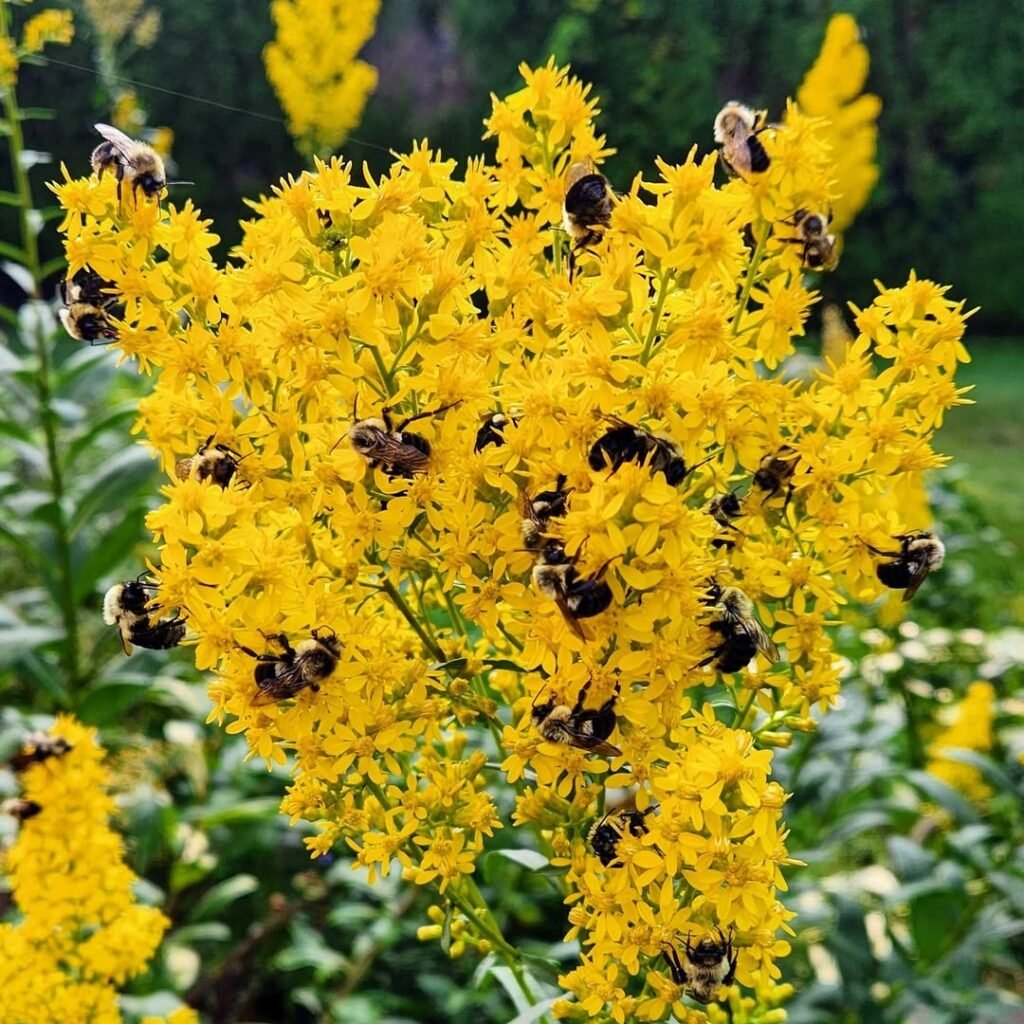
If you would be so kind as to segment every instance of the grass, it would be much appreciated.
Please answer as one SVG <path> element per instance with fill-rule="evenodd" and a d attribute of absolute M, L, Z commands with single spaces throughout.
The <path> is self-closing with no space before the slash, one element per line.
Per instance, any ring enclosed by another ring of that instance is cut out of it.
<path fill-rule="evenodd" d="M 958 371 L 957 384 L 976 386 L 969 396 L 977 404 L 956 408 L 949 413 L 936 441 L 936 449 L 952 456 L 965 470 L 964 487 L 985 506 L 988 519 L 1020 549 L 1024 549 L 1024 475 L 1021 471 L 1021 454 L 1024 450 L 1024 345 L 1018 340 L 976 340 L 969 345 L 973 361 Z"/>

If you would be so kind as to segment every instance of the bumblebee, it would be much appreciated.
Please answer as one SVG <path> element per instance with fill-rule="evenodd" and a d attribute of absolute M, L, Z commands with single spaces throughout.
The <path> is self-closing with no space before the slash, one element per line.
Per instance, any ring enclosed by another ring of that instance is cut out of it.
<path fill-rule="evenodd" d="M 770 159 L 758 135 L 768 127 L 765 111 L 755 112 L 743 104 L 733 101 L 726 104 L 716 116 L 714 124 L 714 139 L 721 147 L 719 154 L 720 161 L 729 176 L 743 178 L 752 173 L 763 173 L 770 165 Z"/>
<path fill-rule="evenodd" d="M 596 572 L 586 577 L 581 577 L 560 541 L 551 539 L 545 543 L 532 572 L 534 584 L 546 596 L 554 600 L 566 621 L 576 634 L 583 640 L 589 639 L 578 620 L 596 616 L 607 610 L 612 601 L 612 592 L 604 578 L 611 560 L 604 563 Z"/>
<path fill-rule="evenodd" d="M 894 537 L 901 543 L 898 551 L 886 551 L 867 545 L 871 553 L 892 560 L 880 563 L 876 568 L 876 574 L 880 582 L 888 588 L 905 590 L 901 600 L 909 602 L 929 574 L 942 566 L 945 553 L 944 544 L 930 532 L 921 531 Z"/>
<path fill-rule="evenodd" d="M 122 183 L 127 182 L 131 187 L 134 199 L 140 189 L 146 198 L 158 198 L 168 183 L 163 160 L 150 145 L 132 139 L 115 127 L 104 124 L 95 124 L 95 128 L 104 139 L 91 153 L 91 167 L 100 179 L 107 170 L 114 171 L 117 181 L 117 193 L 119 204 L 122 196 Z"/>
<path fill-rule="evenodd" d="M 631 836 L 638 838 L 649 832 L 645 822 L 646 816 L 653 808 L 643 812 L 635 809 L 615 811 L 607 814 L 593 825 L 588 833 L 587 839 L 594 853 L 606 868 L 618 864 L 618 845 L 627 830 Z"/>
<path fill-rule="evenodd" d="M 25 737 L 18 753 L 11 757 L 9 763 L 13 770 L 20 772 L 35 764 L 41 763 L 53 757 L 60 757 L 71 751 L 74 747 L 64 738 L 51 736 L 44 732 L 32 732 Z"/>
<path fill-rule="evenodd" d="M 234 477 L 239 463 L 246 458 L 222 443 L 211 445 L 215 435 L 211 435 L 198 449 L 195 456 L 177 462 L 175 469 L 178 480 L 187 480 L 190 476 L 201 482 L 209 479 L 222 488 L 226 488 Z"/>
<path fill-rule="evenodd" d="M 240 650 L 257 661 L 253 677 L 258 690 L 251 703 L 257 707 L 292 698 L 306 688 L 318 692 L 321 684 L 336 668 L 341 652 L 341 644 L 330 627 L 319 627 L 311 631 L 311 636 L 293 648 L 285 634 L 273 634 L 266 637 L 282 649 L 280 654 L 259 653 L 241 645 Z"/>
<path fill-rule="evenodd" d="M 20 798 L 10 798 L 0 803 L 0 812 L 14 818 L 20 822 L 24 822 L 38 815 L 42 809 L 41 805 L 34 801 Z"/>
<path fill-rule="evenodd" d="M 700 668 L 712 663 L 721 673 L 734 673 L 746 667 L 754 656 L 760 652 L 771 664 L 779 659 L 779 650 L 755 616 L 753 604 L 747 595 L 735 587 L 722 588 L 712 581 L 703 603 L 712 607 L 717 616 L 708 624 L 708 628 L 722 636 L 721 643 L 712 649 L 711 654 L 696 666 Z"/>
<path fill-rule="evenodd" d="M 786 485 L 787 489 L 783 510 L 789 505 L 794 489 L 792 479 L 796 471 L 799 455 L 793 447 L 784 444 L 775 453 L 766 455 L 762 459 L 753 479 L 754 486 L 766 492 L 763 502 L 773 497 Z"/>
<path fill-rule="evenodd" d="M 642 465 L 646 464 L 652 472 L 663 472 L 669 486 L 676 486 L 698 467 L 706 463 L 710 458 L 691 466 L 687 465 L 679 447 L 673 439 L 664 435 L 654 435 L 644 429 L 612 416 L 604 417 L 614 425 L 593 444 L 588 455 L 588 463 L 595 472 L 610 467 L 612 476 L 625 462 L 632 462 Z"/>
<path fill-rule="evenodd" d="M 779 237 L 779 241 L 798 244 L 802 247 L 802 262 L 805 267 L 814 270 L 832 270 L 838 265 L 838 252 L 835 235 L 829 233 L 827 229 L 831 218 L 829 214 L 819 213 L 802 208 L 795 211 L 792 218 L 782 221 L 796 229 L 796 237 Z"/>
<path fill-rule="evenodd" d="M 92 344 L 106 344 L 118 337 L 118 332 L 110 317 L 118 311 L 119 303 L 117 297 L 109 292 L 113 285 L 88 268 L 82 268 L 72 278 L 62 280 L 58 286 L 58 295 L 64 307 L 58 313 L 62 324 L 72 338 Z"/>
<path fill-rule="evenodd" d="M 474 452 L 479 453 L 485 448 L 491 445 L 502 446 L 506 443 L 503 432 L 508 425 L 516 426 L 517 421 L 501 412 L 496 412 L 487 416 L 482 422 L 477 432 L 474 447 Z"/>
<path fill-rule="evenodd" d="M 161 606 L 151 603 L 153 591 L 158 590 L 160 584 L 143 581 L 147 574 L 143 573 L 136 580 L 117 583 L 106 592 L 104 599 L 104 621 L 109 625 L 117 626 L 125 654 L 130 654 L 133 645 L 152 650 L 166 649 L 179 645 L 186 631 L 185 621 L 180 616 L 154 621 L 152 616 Z"/>
<path fill-rule="evenodd" d="M 741 501 L 735 491 L 714 496 L 708 506 L 707 511 L 719 526 L 732 531 L 741 536 L 746 536 L 732 521 L 742 515 L 742 508 Z M 735 542 L 727 537 L 718 537 L 711 540 L 711 545 L 716 548 L 725 548 L 730 550 L 735 547 Z"/>
<path fill-rule="evenodd" d="M 520 492 L 521 533 L 524 544 L 531 551 L 538 551 L 544 543 L 545 534 L 549 521 L 554 518 L 563 518 L 568 510 L 567 502 L 572 489 L 565 489 L 566 477 L 563 473 L 556 476 L 555 489 L 540 492 L 531 498 L 524 492 Z"/>
<path fill-rule="evenodd" d="M 348 436 L 354 449 L 368 460 L 372 468 L 382 467 L 390 478 L 401 477 L 410 478 L 427 470 L 431 453 L 430 441 L 420 435 L 406 430 L 408 425 L 418 419 L 437 416 L 458 404 L 456 401 L 432 411 L 426 411 L 406 418 L 396 428 L 393 424 L 388 406 L 382 409 L 381 416 L 356 421 L 349 431 Z"/>
<path fill-rule="evenodd" d="M 684 989 L 690 997 L 703 1004 L 712 1002 L 720 988 L 729 986 L 734 982 L 738 957 L 732 946 L 732 933 L 727 936 L 717 927 L 717 939 L 707 935 L 694 945 L 688 934 L 682 957 L 675 947 L 668 946 L 663 949 L 663 955 L 669 967 L 673 982 Z"/>
<path fill-rule="evenodd" d="M 620 690 L 618 682 L 611 697 L 598 708 L 586 710 L 584 704 L 591 685 L 592 678 L 581 689 L 574 707 L 559 703 L 553 698 L 541 704 L 534 701 L 531 712 L 532 719 L 538 731 L 545 740 L 570 746 L 608 757 L 621 756 L 621 751 L 607 740 L 616 727 L 617 721 L 614 709 Z"/>
<path fill-rule="evenodd" d="M 578 251 L 586 250 L 601 238 L 611 221 L 613 194 L 606 177 L 596 171 L 592 161 L 574 163 L 568 169 L 566 176 L 566 191 L 563 203 L 563 226 L 573 244 L 569 256 L 569 279 L 573 277 L 575 266 L 575 256 Z"/>

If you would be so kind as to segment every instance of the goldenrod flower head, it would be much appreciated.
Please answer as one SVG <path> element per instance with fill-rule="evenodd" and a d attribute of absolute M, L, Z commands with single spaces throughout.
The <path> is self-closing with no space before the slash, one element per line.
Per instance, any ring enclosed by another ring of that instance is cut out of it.
<path fill-rule="evenodd" d="M 111 180 L 56 182 L 71 269 L 87 265 L 113 283 L 125 305 L 116 346 L 157 378 L 137 423 L 168 475 L 164 502 L 146 520 L 158 544 L 162 602 L 186 613 L 199 667 L 215 671 L 212 715 L 271 765 L 294 753 L 296 775 L 282 810 L 315 823 L 314 857 L 343 843 L 372 880 L 397 868 L 406 881 L 436 888 L 467 916 L 463 950 L 508 947 L 479 909 L 473 873 L 498 828 L 535 832 L 567 888 L 567 937 L 580 940 L 585 956 L 562 980 L 578 1002 L 559 1004 L 557 1014 L 703 1021 L 661 958 L 666 946 L 731 932 L 739 987 L 766 986 L 779 976 L 790 916 L 777 900 L 786 885 L 785 793 L 771 778 L 772 751 L 836 701 L 841 679 L 831 638 L 849 600 L 879 598 L 875 549 L 928 522 L 919 483 L 941 411 L 961 401 L 954 383 L 967 312 L 934 283 L 913 277 L 855 313 L 843 360 L 804 380 L 783 371 L 819 296 L 804 285 L 799 247 L 788 240 L 794 210 L 824 208 L 838 196 L 825 122 L 796 108 L 764 137 L 772 167 L 757 180 L 714 185 L 715 155 L 697 153 L 619 184 L 604 235 L 575 254 L 571 281 L 561 209 L 571 162 L 600 161 L 610 151 L 593 124 L 597 104 L 585 85 L 554 63 L 524 71 L 524 88 L 493 103 L 487 126 L 498 163 L 477 159 L 462 171 L 422 142 L 379 177 L 335 159 L 286 180 L 257 202 L 230 265 L 213 262 L 211 227 L 191 205 L 119 207 Z M 243 457 L 227 487 L 173 470 L 211 436 Z M 731 603 L 767 637 L 727 671 L 723 645 L 738 628 L 709 594 L 712 583 L 742 595 Z M 613 854 L 599 859 L 586 838 L 613 793 L 627 790 L 641 824 L 608 830 Z M 611 466 L 602 456 L 616 430 L 638 448 Z M 710 514 L 712 499 L 735 492 L 734 521 Z M 309 659 L 325 635 L 337 646 L 325 670 Z"/>
<path fill-rule="evenodd" d="M 12 898 L 22 918 L 17 923 L 0 926 L 0 1014 L 5 1020 L 48 1021 L 121 1021 L 116 1002 L 118 986 L 145 969 L 170 921 L 157 909 L 137 904 L 131 889 L 136 879 L 125 864 L 122 840 L 108 825 L 114 806 L 108 791 L 110 779 L 93 731 L 68 718 L 61 717 L 49 734 L 67 742 L 62 751 L 28 765 L 21 774 L 23 798 L 39 805 L 39 812 L 21 823 L 17 839 L 4 856 L 4 870 L 10 881 Z"/>
<path fill-rule="evenodd" d="M 993 742 L 993 728 L 995 713 L 995 690 L 991 683 L 977 680 L 970 685 L 964 698 L 955 706 L 950 724 L 936 736 L 929 747 L 930 760 L 927 766 L 928 772 L 964 794 L 976 803 L 984 803 L 992 793 L 991 787 L 985 782 L 981 770 L 975 766 L 942 756 L 945 749 L 971 750 L 983 753 L 991 750 Z"/>
<path fill-rule="evenodd" d="M 862 92 L 869 70 L 869 55 L 855 20 L 850 14 L 840 13 L 830 19 L 820 53 L 797 91 L 796 99 L 801 111 L 826 121 L 823 136 L 830 148 L 834 166 L 836 198 L 832 207 L 834 231 L 841 232 L 845 230 L 865 204 L 879 176 L 876 160 L 877 122 L 882 106 L 879 96 Z"/>
<path fill-rule="evenodd" d="M 272 0 L 271 11 L 276 28 L 276 38 L 263 50 L 267 75 L 288 117 L 288 128 L 300 151 L 308 156 L 325 156 L 338 149 L 360 121 L 367 99 L 377 86 L 377 70 L 356 56 L 374 32 L 381 0 Z"/>
<path fill-rule="evenodd" d="M 56 43 L 60 45 L 67 45 L 71 42 L 74 32 L 72 20 L 72 12 L 68 10 L 47 9 L 36 14 L 25 23 L 22 45 L 23 51 L 27 54 L 39 53 L 49 43 Z"/>

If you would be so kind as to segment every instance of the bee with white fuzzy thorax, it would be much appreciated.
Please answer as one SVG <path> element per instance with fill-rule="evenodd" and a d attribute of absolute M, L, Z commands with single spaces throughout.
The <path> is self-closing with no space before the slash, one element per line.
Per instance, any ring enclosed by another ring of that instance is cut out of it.
<path fill-rule="evenodd" d="M 669 967 L 674 983 L 682 988 L 694 999 L 704 1005 L 712 1002 L 721 988 L 730 986 L 735 979 L 737 955 L 733 949 L 731 932 L 727 937 L 718 927 L 717 939 L 708 935 L 693 944 L 688 934 L 682 955 L 675 947 L 667 946 L 663 949 L 663 955 Z"/>
<path fill-rule="evenodd" d="M 133 645 L 148 649 L 159 650 L 177 646 L 184 637 L 186 630 L 185 620 L 177 615 L 167 619 L 154 619 L 153 615 L 161 606 L 152 602 L 154 591 L 158 590 L 160 584 L 153 582 L 144 582 L 147 573 L 143 573 L 136 579 L 115 584 L 105 593 L 103 613 L 106 624 L 117 627 L 125 654 L 130 654 Z"/>
<path fill-rule="evenodd" d="M 745 178 L 754 173 L 764 173 L 770 165 L 770 158 L 758 135 L 768 127 L 766 111 L 756 111 L 736 101 L 731 101 L 724 106 L 715 118 L 714 129 L 714 139 L 721 147 L 719 155 L 721 162 L 729 176 Z"/>

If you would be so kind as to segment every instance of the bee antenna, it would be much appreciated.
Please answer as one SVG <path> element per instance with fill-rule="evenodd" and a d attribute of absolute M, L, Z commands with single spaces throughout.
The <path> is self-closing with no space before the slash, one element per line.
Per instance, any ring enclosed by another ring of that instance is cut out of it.
<path fill-rule="evenodd" d="M 193 181 L 179 180 L 165 182 L 165 187 L 184 185 L 193 186 L 197 183 Z"/>
<path fill-rule="evenodd" d="M 531 707 L 536 707 L 538 701 L 540 697 L 548 687 L 546 683 L 536 695 L 532 702 Z"/>
<path fill-rule="evenodd" d="M 322 625 L 314 628 L 311 632 L 315 639 L 320 639 L 318 634 L 322 631 L 329 632 L 332 639 L 336 638 L 336 633 L 334 629 L 327 625 Z"/>

